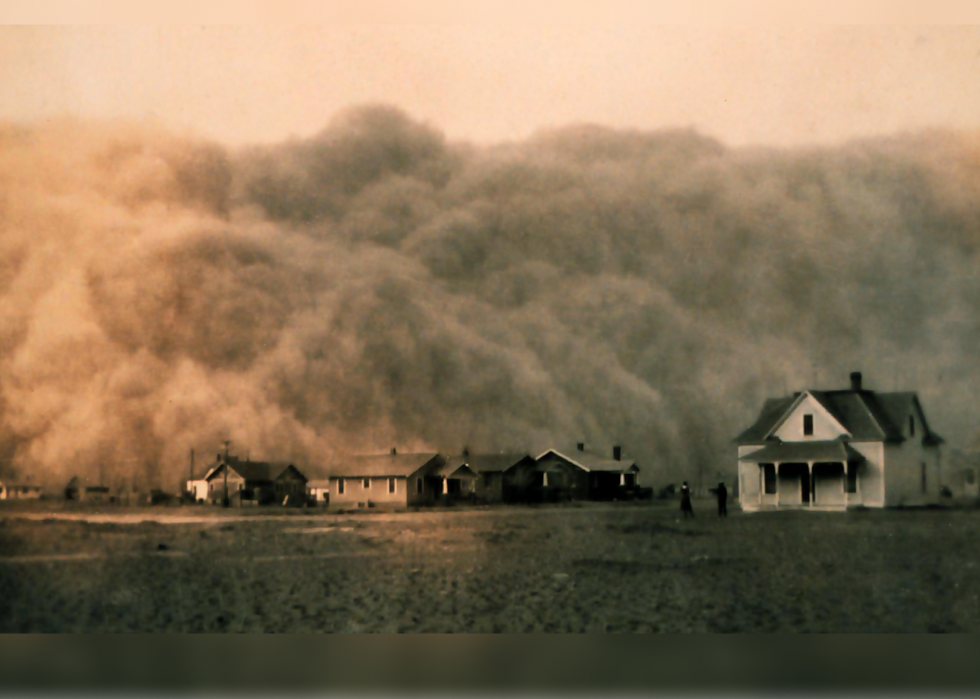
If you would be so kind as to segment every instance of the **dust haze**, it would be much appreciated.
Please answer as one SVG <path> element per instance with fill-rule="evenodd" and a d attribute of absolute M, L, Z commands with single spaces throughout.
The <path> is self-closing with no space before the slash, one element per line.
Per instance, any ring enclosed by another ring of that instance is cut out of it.
<path fill-rule="evenodd" d="M 918 132 L 811 149 L 732 148 L 692 131 L 628 131 L 583 124 L 543 131 L 523 141 L 481 146 L 447 140 L 438 128 L 391 107 L 368 104 L 339 113 L 313 138 L 235 149 L 145 123 L 59 120 L 0 126 L 0 473 L 28 475 L 56 487 L 75 474 L 174 490 L 186 475 L 191 447 L 203 463 L 228 439 L 242 455 L 327 466 L 342 453 L 411 449 L 533 452 L 583 443 L 603 453 L 618 444 L 643 467 L 646 485 L 735 472 L 732 437 L 753 421 L 764 397 L 810 387 L 846 387 L 848 371 L 861 370 L 870 389 L 919 391 L 932 426 L 954 446 L 974 447 L 980 298 L 980 134 L 949 131 Z"/>

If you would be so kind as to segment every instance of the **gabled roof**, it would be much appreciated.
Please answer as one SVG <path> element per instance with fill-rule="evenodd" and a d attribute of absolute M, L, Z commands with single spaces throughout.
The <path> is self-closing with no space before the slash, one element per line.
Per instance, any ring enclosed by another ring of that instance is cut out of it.
<path fill-rule="evenodd" d="M 902 434 L 902 426 L 910 413 L 913 406 L 921 420 L 922 436 L 925 443 L 930 444 L 939 444 L 944 442 L 943 438 L 933 432 L 929 426 L 916 393 L 912 392 L 891 392 L 875 394 L 882 413 L 891 423 L 895 431 L 900 435 Z M 915 437 L 919 436 L 918 430 Z"/>
<path fill-rule="evenodd" d="M 330 468 L 330 477 L 407 477 L 424 468 L 428 470 L 441 466 L 445 460 L 439 453 L 418 453 L 414 454 L 361 455 L 348 457 L 339 461 Z"/>
<path fill-rule="evenodd" d="M 602 457 L 586 451 L 576 450 L 571 457 L 554 449 L 549 449 L 536 458 L 537 462 L 549 454 L 553 454 L 566 461 L 588 472 L 625 472 L 633 470 L 640 471 L 639 467 L 633 461 L 628 459 L 618 460 Z"/>
<path fill-rule="evenodd" d="M 302 476 L 302 472 L 291 463 L 279 462 L 229 461 L 230 471 L 236 473 L 247 481 L 256 482 L 270 482 L 280 477 L 290 466 Z M 206 480 L 211 480 L 220 476 L 224 464 L 220 464 L 207 473 Z"/>
<path fill-rule="evenodd" d="M 465 454 L 446 457 L 447 465 L 454 465 L 459 466 L 464 464 L 477 473 L 504 472 L 525 459 L 534 459 L 528 453 L 501 453 L 499 454 Z"/>
<path fill-rule="evenodd" d="M 828 440 L 797 442 L 773 442 L 756 451 L 740 457 L 739 461 L 758 463 L 787 462 L 831 462 L 862 461 L 866 458 L 845 442 L 839 440 Z"/>
<path fill-rule="evenodd" d="M 448 460 L 443 464 L 433 469 L 428 475 L 447 478 L 476 478 L 479 474 L 466 464 L 460 464 Z"/>
<path fill-rule="evenodd" d="M 857 393 L 849 391 L 843 392 L 811 391 L 810 393 L 837 421 L 848 433 L 853 441 L 875 441 L 880 440 L 886 436 L 862 396 Z"/>
<path fill-rule="evenodd" d="M 764 441 L 776 424 L 795 402 L 797 397 L 791 396 L 783 398 L 770 398 L 766 400 L 758 418 L 754 424 L 740 434 L 735 440 L 737 444 L 758 444 Z"/>
<path fill-rule="evenodd" d="M 792 403 L 777 420 L 766 435 L 766 438 L 775 437 L 774 433 L 779 429 L 782 425 L 807 398 L 811 396 L 820 408 L 824 410 L 831 419 L 836 422 L 838 427 L 846 432 L 848 437 L 852 436 L 850 431 L 847 427 L 835 408 L 830 402 L 826 393 L 819 391 L 805 391 L 794 396 Z"/>
<path fill-rule="evenodd" d="M 887 393 L 878 393 L 866 390 L 837 390 L 833 391 L 806 391 L 850 433 L 852 441 L 884 441 L 897 442 L 905 439 L 902 427 L 914 404 L 921 419 L 923 442 L 928 445 L 942 443 L 942 438 L 930 430 L 915 392 Z M 743 445 L 761 444 L 788 415 L 803 395 L 797 394 L 791 397 L 767 399 L 755 423 L 736 438 L 736 444 Z"/>
<path fill-rule="evenodd" d="M 104 484 L 100 484 L 97 480 L 86 477 L 80 477 L 76 475 L 72 477 L 66 486 L 66 489 L 73 488 L 108 488 Z"/>

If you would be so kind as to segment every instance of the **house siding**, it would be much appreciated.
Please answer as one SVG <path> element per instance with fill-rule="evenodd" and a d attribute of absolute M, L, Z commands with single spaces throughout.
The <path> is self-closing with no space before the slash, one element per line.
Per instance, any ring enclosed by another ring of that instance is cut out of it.
<path fill-rule="evenodd" d="M 504 495 L 504 477 L 502 472 L 487 472 L 481 474 L 476 485 L 476 493 L 478 498 L 485 502 L 502 502 Z"/>
<path fill-rule="evenodd" d="M 213 503 L 219 504 L 223 501 L 225 491 L 224 486 L 225 482 L 223 473 L 215 476 L 209 481 L 208 500 Z M 240 492 L 245 486 L 245 479 L 233 471 L 229 471 L 228 475 L 227 486 L 228 496 L 230 500 L 240 500 Z"/>
<path fill-rule="evenodd" d="M 365 507 L 369 504 L 392 506 L 415 506 L 433 503 L 437 494 L 431 479 L 425 478 L 425 466 L 409 476 L 395 476 L 395 493 L 388 493 L 388 476 L 377 476 L 368 478 L 369 486 L 366 490 L 363 486 L 364 477 L 330 477 L 330 493 L 329 503 L 331 507 Z M 417 483 L 421 480 L 423 484 L 423 493 L 417 493 Z M 342 479 L 345 483 L 344 493 L 340 492 L 339 483 Z"/>
<path fill-rule="evenodd" d="M 865 462 L 859 467 L 856 493 L 847 495 L 846 504 L 850 506 L 862 505 L 868 507 L 883 507 L 885 503 L 885 470 L 886 456 L 883 442 L 851 442 L 849 445 L 865 457 Z"/>
<path fill-rule="evenodd" d="M 923 447 L 920 437 L 895 444 L 885 445 L 885 456 L 886 460 L 884 501 L 887 506 L 918 506 L 938 503 L 940 499 L 940 491 L 942 475 L 940 467 L 939 449 L 935 447 Z M 922 464 L 926 464 L 926 491 L 922 492 Z"/>
<path fill-rule="evenodd" d="M 841 427 L 819 402 L 810 395 L 806 395 L 785 421 L 775 430 L 775 436 L 785 442 L 832 440 L 846 433 Z M 806 413 L 813 416 L 813 435 L 805 435 L 803 427 L 803 417 Z"/>
<path fill-rule="evenodd" d="M 388 492 L 388 483 L 389 477 L 378 476 L 368 478 L 354 477 L 330 478 L 330 506 L 368 506 L 368 504 L 400 505 L 404 506 L 409 504 L 408 486 L 414 479 L 401 476 L 394 477 L 395 485 L 395 493 Z M 344 492 L 340 493 L 339 480 L 344 480 Z M 369 483 L 366 489 L 363 484 L 365 480 Z"/>

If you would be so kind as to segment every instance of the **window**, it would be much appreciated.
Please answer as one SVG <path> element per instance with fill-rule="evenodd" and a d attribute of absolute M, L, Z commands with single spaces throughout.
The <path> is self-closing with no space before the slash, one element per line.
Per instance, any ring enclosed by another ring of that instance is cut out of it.
<path fill-rule="evenodd" d="M 416 481 L 416 489 L 418 494 L 422 494 L 424 489 L 424 482 L 422 478 L 417 478 Z"/>
<path fill-rule="evenodd" d="M 342 495 L 345 494 L 345 480 L 343 479 L 338 479 L 338 494 Z"/>
<path fill-rule="evenodd" d="M 924 461 L 921 464 L 921 489 L 922 493 L 927 493 L 927 465 Z"/>
<path fill-rule="evenodd" d="M 913 415 L 909 415 L 909 432 L 910 436 L 915 436 L 915 420 Z"/>
<path fill-rule="evenodd" d="M 322 494 L 322 500 L 326 501 L 328 498 L 329 494 L 327 491 L 323 491 Z"/>
<path fill-rule="evenodd" d="M 388 493 L 396 493 L 396 478 L 388 478 Z"/>
<path fill-rule="evenodd" d="M 764 494 L 776 494 L 776 472 L 774 464 L 763 464 L 764 488 Z"/>
<path fill-rule="evenodd" d="M 804 436 L 813 436 L 813 414 L 804 414 L 803 417 L 803 432 Z"/>
<path fill-rule="evenodd" d="M 846 467 L 845 492 L 852 494 L 857 492 L 857 464 L 848 463 Z"/>
<path fill-rule="evenodd" d="M 368 478 L 364 478 L 362 482 L 362 488 L 365 489 L 369 489 L 370 487 L 370 479 Z"/>
<path fill-rule="evenodd" d="M 542 485 L 545 487 L 549 486 L 548 485 L 548 473 L 543 471 L 542 476 Z"/>

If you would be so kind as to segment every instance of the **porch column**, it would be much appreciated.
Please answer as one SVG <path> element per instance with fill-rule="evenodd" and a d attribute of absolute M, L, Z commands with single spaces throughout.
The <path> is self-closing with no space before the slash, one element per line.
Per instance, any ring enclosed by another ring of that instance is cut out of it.
<path fill-rule="evenodd" d="M 759 480 L 758 499 L 758 503 L 760 507 L 762 506 L 765 493 L 764 465 L 758 463 L 759 469 Z"/>
<path fill-rule="evenodd" d="M 813 505 L 815 502 L 814 483 L 813 472 L 813 466 L 814 462 L 809 461 L 807 462 L 808 470 L 809 487 L 808 492 L 808 505 Z"/>
<path fill-rule="evenodd" d="M 776 504 L 779 505 L 779 468 L 782 462 L 774 462 L 774 478 L 775 490 L 774 495 L 776 500 Z"/>
<path fill-rule="evenodd" d="M 448 494 L 448 479 L 447 477 L 443 477 L 443 484 L 442 493 L 444 494 Z"/>

